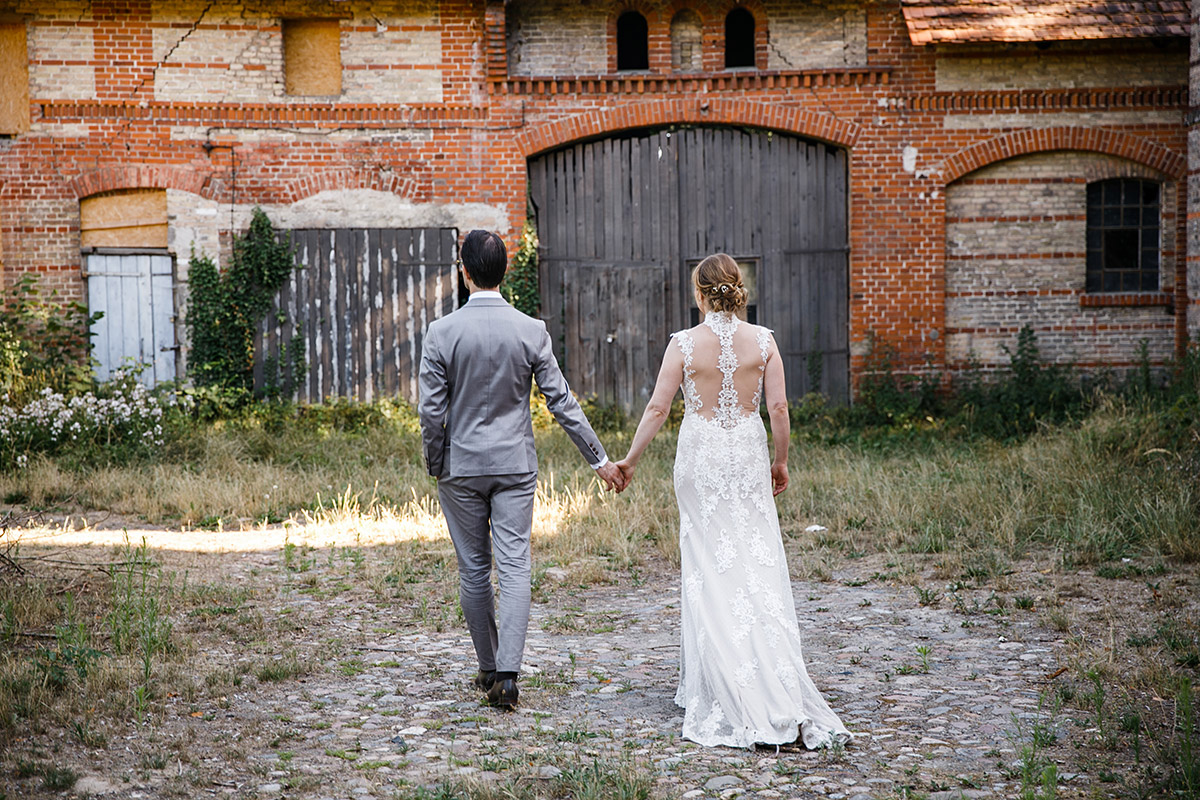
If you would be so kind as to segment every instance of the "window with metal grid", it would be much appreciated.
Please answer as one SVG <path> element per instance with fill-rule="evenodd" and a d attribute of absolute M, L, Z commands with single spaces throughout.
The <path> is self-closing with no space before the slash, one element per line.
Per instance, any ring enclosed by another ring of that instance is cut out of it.
<path fill-rule="evenodd" d="M 1159 291 L 1161 186 L 1158 182 L 1131 178 L 1117 178 L 1090 183 L 1087 188 L 1087 259 L 1085 288 L 1087 292 Z"/>

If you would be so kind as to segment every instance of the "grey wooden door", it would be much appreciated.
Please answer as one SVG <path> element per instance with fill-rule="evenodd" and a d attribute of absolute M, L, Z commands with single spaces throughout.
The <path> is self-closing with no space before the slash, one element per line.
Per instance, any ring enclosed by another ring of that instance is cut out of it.
<path fill-rule="evenodd" d="M 385 397 L 401 397 L 415 404 L 422 338 L 430 322 L 456 309 L 458 297 L 456 229 L 309 229 L 286 233 L 299 268 L 282 288 L 256 339 L 255 386 L 261 390 L 274 390 L 301 402 L 318 402 L 335 396 L 367 401 Z"/>
<path fill-rule="evenodd" d="M 667 336 L 663 315 L 666 269 L 659 265 L 649 264 L 612 265 L 592 263 L 558 264 L 563 279 L 558 290 L 548 295 L 546 308 L 549 318 L 563 321 L 566 340 L 574 344 L 565 353 L 565 368 L 571 379 L 572 389 L 581 396 L 593 398 L 604 404 L 618 404 L 626 408 L 641 409 L 648 401 Z"/>
<path fill-rule="evenodd" d="M 176 379 L 176 352 L 173 258 L 165 254 L 133 253 L 92 253 L 85 256 L 89 312 L 104 314 L 91 328 L 97 381 L 108 381 L 119 368 L 142 367 L 140 379 L 147 386 Z"/>
<path fill-rule="evenodd" d="M 541 244 L 542 303 L 573 387 L 600 367 L 603 349 L 629 347 L 627 338 L 593 344 L 595 320 L 570 317 L 570 303 L 553 299 L 575 285 L 570 273 L 586 265 L 608 268 L 660 265 L 665 271 L 661 311 L 649 321 L 673 331 L 696 323 L 689 271 L 700 259 L 714 252 L 727 252 L 743 263 L 754 279 L 753 320 L 774 329 L 784 359 L 789 398 L 817 389 L 838 402 L 849 399 L 847 174 L 845 151 L 827 144 L 761 130 L 698 127 L 673 130 L 639 131 L 603 140 L 575 144 L 529 161 L 530 190 Z M 662 350 L 651 356 L 646 381 L 653 384 Z M 615 396 L 618 390 L 597 385 L 592 392 L 599 397 Z M 614 314 L 633 298 L 613 296 Z M 585 350 L 578 359 L 572 356 L 572 348 Z M 647 343 L 661 334 L 646 332 Z M 580 313 L 589 313 L 580 297 Z"/>

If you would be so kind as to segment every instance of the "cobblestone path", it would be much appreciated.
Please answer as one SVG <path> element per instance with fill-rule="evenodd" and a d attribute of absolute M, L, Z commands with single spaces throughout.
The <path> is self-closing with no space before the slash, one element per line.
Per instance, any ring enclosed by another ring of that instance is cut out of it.
<path fill-rule="evenodd" d="M 213 722 L 243 734 L 250 770 L 230 773 L 223 791 L 241 796 L 386 797 L 400 785 L 435 786 L 445 778 L 502 781 L 520 764 L 544 777 L 555 777 L 563 764 L 625 763 L 654 771 L 655 794 L 680 797 L 841 798 L 852 800 L 915 796 L 943 799 L 1016 796 L 1018 728 L 1026 738 L 1035 724 L 1051 724 L 1039 709 L 1039 690 L 1059 665 L 1055 635 L 1036 626 L 1034 614 L 999 620 L 989 615 L 956 613 L 949 600 L 923 607 L 914 588 L 835 575 L 832 582 L 793 584 L 809 671 L 858 739 L 841 752 L 812 753 L 799 748 L 705 749 L 678 737 L 683 717 L 672 701 L 677 677 L 678 585 L 664 575 L 641 586 L 620 586 L 556 593 L 551 603 L 535 604 L 519 710 L 513 713 L 484 708 L 469 684 L 475 672 L 465 629 L 410 632 L 379 636 L 371 632 L 396 621 L 385 607 L 297 600 L 298 609 L 342 620 L 346 652 L 358 655 L 350 670 L 334 662 L 301 685 L 239 694 Z M 1084 791 L 1087 778 L 1060 767 L 1060 797 Z M 979 602 L 969 590 L 960 590 L 963 603 Z"/>

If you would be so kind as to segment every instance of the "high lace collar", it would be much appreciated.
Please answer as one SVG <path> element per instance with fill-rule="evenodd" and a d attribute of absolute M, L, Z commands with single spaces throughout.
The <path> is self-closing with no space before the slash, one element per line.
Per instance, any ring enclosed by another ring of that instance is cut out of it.
<path fill-rule="evenodd" d="M 720 336 L 723 333 L 735 331 L 740 321 L 733 312 L 720 312 L 711 310 L 706 312 L 703 324 L 707 326 Z"/>

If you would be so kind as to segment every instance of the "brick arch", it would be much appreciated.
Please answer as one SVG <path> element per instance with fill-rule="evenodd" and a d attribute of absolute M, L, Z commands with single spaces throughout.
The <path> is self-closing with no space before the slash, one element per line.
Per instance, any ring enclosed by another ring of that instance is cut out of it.
<path fill-rule="evenodd" d="M 1096 152 L 1124 158 L 1155 169 L 1174 180 L 1182 179 L 1186 173 L 1186 157 L 1141 137 L 1104 129 L 1074 127 L 1059 127 L 1014 132 L 965 148 L 947 159 L 940 177 L 945 185 L 983 167 L 1018 156 L 1056 150 L 1072 150 Z"/>
<path fill-rule="evenodd" d="M 67 188 L 78 199 L 109 191 L 128 189 L 177 189 L 213 199 L 208 191 L 209 183 L 207 174 L 191 167 L 156 165 L 124 165 L 95 169 L 76 176 L 67 182 Z"/>
<path fill-rule="evenodd" d="M 748 100 L 695 98 L 683 100 L 657 100 L 626 104 L 612 109 L 590 112 L 544 124 L 525 130 L 516 137 L 516 144 L 522 156 L 527 158 L 571 142 L 632 129 L 654 127 L 683 123 L 722 125 L 740 125 L 774 130 L 821 140 L 845 147 L 852 147 L 862 130 L 859 125 L 839 119 L 831 115 L 798 108 L 786 108 Z"/>
<path fill-rule="evenodd" d="M 310 172 L 294 178 L 286 184 L 281 194 L 281 201 L 288 203 L 294 203 L 325 191 L 356 189 L 368 189 L 412 199 L 420 178 L 409 170 L 400 171 L 364 170 L 345 168 Z"/>

